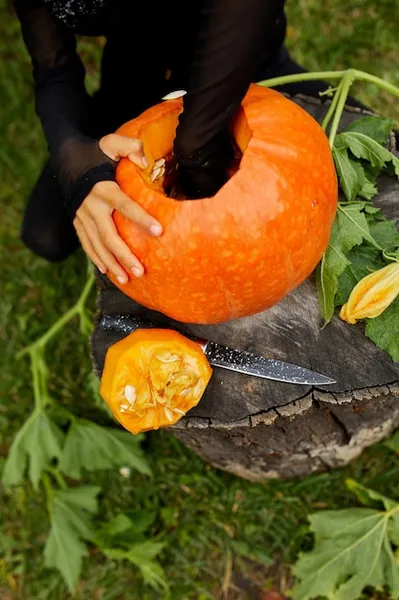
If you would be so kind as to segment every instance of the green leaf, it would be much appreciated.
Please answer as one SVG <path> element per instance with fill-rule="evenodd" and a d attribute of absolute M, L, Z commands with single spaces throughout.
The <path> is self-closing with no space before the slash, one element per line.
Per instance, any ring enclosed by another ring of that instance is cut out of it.
<path fill-rule="evenodd" d="M 380 247 L 384 249 L 387 252 L 395 252 L 399 247 L 399 233 L 397 229 L 395 221 L 388 219 L 382 220 L 369 220 L 369 226 L 370 234 Z"/>
<path fill-rule="evenodd" d="M 357 196 L 365 199 L 370 200 L 378 194 L 378 190 L 376 186 L 376 182 L 370 179 L 368 173 L 365 168 L 359 160 L 349 157 L 350 163 L 356 173 L 358 182 L 358 189 Z"/>
<path fill-rule="evenodd" d="M 333 151 L 333 156 L 338 176 L 340 186 L 347 200 L 350 202 L 354 200 L 363 184 L 363 182 L 359 180 L 357 171 L 354 167 L 349 158 L 348 153 L 346 148 L 341 148 L 334 146 Z"/>
<path fill-rule="evenodd" d="M 380 348 L 384 350 L 389 354 L 393 361 L 399 361 L 399 296 L 380 316 L 366 320 L 365 334 Z"/>
<path fill-rule="evenodd" d="M 12 444 L 5 466 L 2 479 L 4 485 L 18 485 L 23 479 L 26 468 L 29 463 L 29 476 L 35 489 L 38 489 L 40 477 L 43 470 L 47 468 L 53 459 L 59 457 L 61 453 L 61 445 L 64 436 L 61 431 L 44 411 L 35 410 L 24 424 L 15 437 Z"/>
<path fill-rule="evenodd" d="M 381 506 L 387 510 L 394 509 L 399 503 L 379 493 L 374 490 L 367 488 L 356 481 L 352 479 L 348 479 L 345 483 L 349 490 L 355 494 L 360 502 L 365 506 L 377 508 L 381 508 Z"/>
<path fill-rule="evenodd" d="M 382 260 L 380 251 L 370 244 L 366 242 L 359 246 L 355 246 L 347 255 L 349 263 L 339 278 L 338 283 L 338 288 L 335 300 L 335 306 L 341 306 L 347 301 L 350 294 L 353 289 L 358 282 L 372 271 L 383 267 L 386 263 Z"/>
<path fill-rule="evenodd" d="M 385 439 L 384 445 L 390 449 L 398 454 L 399 454 L 399 429 L 395 431 L 395 432 L 391 437 L 386 440 Z"/>
<path fill-rule="evenodd" d="M 104 401 L 99 392 L 100 388 L 100 380 L 98 376 L 91 370 L 85 380 L 85 386 L 88 393 L 93 400 L 95 406 L 100 409 L 104 412 L 115 422 L 112 412 L 105 401 Z"/>
<path fill-rule="evenodd" d="M 339 212 L 343 214 L 347 222 L 347 227 L 346 238 L 348 241 L 352 238 L 358 240 L 361 235 L 361 244 L 363 240 L 366 240 L 376 247 L 380 249 L 377 243 L 372 236 L 370 232 L 369 225 L 367 221 L 365 213 L 362 210 L 363 206 L 355 204 L 356 205 L 339 206 Z"/>
<path fill-rule="evenodd" d="M 376 175 L 383 170 L 389 174 L 396 175 L 399 179 L 399 159 L 387 149 L 374 140 L 363 133 L 350 131 L 339 134 L 336 139 L 335 146 L 342 155 L 344 148 L 348 148 L 355 157 L 369 162 L 374 170 L 372 180 L 375 181 Z"/>
<path fill-rule="evenodd" d="M 365 213 L 369 215 L 377 215 L 382 212 L 380 210 L 380 209 L 375 206 L 371 204 L 367 205 L 366 205 L 364 209 Z"/>
<path fill-rule="evenodd" d="M 358 196 L 367 199 L 365 200 L 370 200 L 377 195 L 378 195 L 378 190 L 375 184 L 369 180 L 365 179 L 365 181 L 358 194 Z"/>
<path fill-rule="evenodd" d="M 328 247 L 323 256 L 317 271 L 317 277 L 316 281 L 321 313 L 326 323 L 330 321 L 334 312 L 335 302 L 335 298 L 338 291 L 338 278 L 351 263 L 346 256 L 353 247 L 362 243 L 364 239 L 372 239 L 369 230 L 368 224 L 365 215 L 362 211 L 365 203 L 356 203 L 356 204 L 345 206 L 340 206 L 333 224 Z"/>
<path fill-rule="evenodd" d="M 316 275 L 316 281 L 319 303 L 321 314 L 327 324 L 330 321 L 334 313 L 335 303 L 335 298 L 338 291 L 338 278 L 350 263 L 342 252 L 336 247 L 330 244 L 323 256 Z"/>
<path fill-rule="evenodd" d="M 366 116 L 355 120 L 346 127 L 345 132 L 355 132 L 360 133 L 371 138 L 375 141 L 382 145 L 386 144 L 389 138 L 390 133 L 394 126 L 394 119 L 370 116 Z"/>
<path fill-rule="evenodd" d="M 84 486 L 77 488 L 70 488 L 56 492 L 51 499 L 51 530 L 44 549 L 45 567 L 54 568 L 60 572 L 72 594 L 74 593 L 82 570 L 82 559 L 87 553 L 84 540 L 90 541 L 93 537 L 93 532 L 90 514 L 96 513 L 98 508 L 96 498 L 101 488 L 91 486 Z"/>
<path fill-rule="evenodd" d="M 105 524 L 100 530 L 96 532 L 95 543 L 101 548 L 120 546 L 124 548 L 131 546 L 133 543 L 141 541 L 145 538 L 143 535 L 153 523 L 156 517 L 156 513 L 144 510 L 132 510 L 118 515 L 108 523 Z"/>
<path fill-rule="evenodd" d="M 60 468 L 63 472 L 71 477 L 78 479 L 82 476 L 82 470 L 91 471 L 125 466 L 129 466 L 141 473 L 150 476 L 151 471 L 139 445 L 142 438 L 130 434 L 130 433 L 107 427 L 103 427 L 87 420 L 78 419 L 72 423 L 68 432 L 60 460 Z"/>
<path fill-rule="evenodd" d="M 103 550 L 104 554 L 109 557 L 116 560 L 127 560 L 139 568 L 145 582 L 154 589 L 160 592 L 168 590 L 168 586 L 162 566 L 153 559 L 158 555 L 165 545 L 164 543 L 158 542 L 147 541 L 142 543 L 132 545 L 128 550 L 124 550 L 109 548 Z"/>
<path fill-rule="evenodd" d="M 257 547 L 244 541 L 234 540 L 231 543 L 233 551 L 238 555 L 253 561 L 259 562 L 267 565 L 274 563 L 269 553 L 261 547 Z"/>
<path fill-rule="evenodd" d="M 315 544 L 313 550 L 301 554 L 293 569 L 297 581 L 290 593 L 294 600 L 309 600 L 325 596 L 330 600 L 357 600 L 365 588 L 369 586 L 380 589 L 386 585 L 394 599 L 399 597 L 399 567 L 394 555 L 392 545 L 395 541 L 389 536 L 393 529 L 396 540 L 396 525 L 393 519 L 399 508 L 398 503 L 393 510 L 383 511 L 367 508 L 354 508 L 335 511 L 325 511 L 309 516 L 310 527 L 315 537 Z"/>
<path fill-rule="evenodd" d="M 356 157 L 370 162 L 372 166 L 381 169 L 385 166 L 385 164 L 393 159 L 392 153 L 377 142 L 366 135 L 358 132 L 344 132 L 339 135 L 340 143 L 344 144 Z"/>

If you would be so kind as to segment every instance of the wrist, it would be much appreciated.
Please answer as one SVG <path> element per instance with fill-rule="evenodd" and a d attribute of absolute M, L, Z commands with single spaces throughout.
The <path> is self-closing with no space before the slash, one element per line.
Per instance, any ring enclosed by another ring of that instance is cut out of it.
<path fill-rule="evenodd" d="M 73 221 L 77 210 L 96 184 L 102 181 L 115 181 L 115 173 L 116 165 L 109 162 L 91 168 L 81 175 L 77 181 L 76 181 L 64 203 L 68 215 L 71 221 Z"/>

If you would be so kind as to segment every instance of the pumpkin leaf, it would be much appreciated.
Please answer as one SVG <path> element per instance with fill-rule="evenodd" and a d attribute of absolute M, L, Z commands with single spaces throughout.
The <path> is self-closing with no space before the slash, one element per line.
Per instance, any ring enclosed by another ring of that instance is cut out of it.
<path fill-rule="evenodd" d="M 112 412 L 106 403 L 102 398 L 100 394 L 100 378 L 93 372 L 95 371 L 90 371 L 87 376 L 85 380 L 85 388 L 92 399 L 95 407 L 106 413 L 110 419 L 114 419 Z"/>
<path fill-rule="evenodd" d="M 339 135 L 341 144 L 350 149 L 351 153 L 359 159 L 363 159 L 371 163 L 372 166 L 381 169 L 384 167 L 387 162 L 391 162 L 393 157 L 392 153 L 376 141 L 363 133 L 357 132 L 344 132 Z"/>
<path fill-rule="evenodd" d="M 342 306 L 348 299 L 351 292 L 358 282 L 371 272 L 383 267 L 387 264 L 382 260 L 380 251 L 367 242 L 355 247 L 347 254 L 348 265 L 338 279 L 338 288 L 335 300 L 335 306 Z"/>
<path fill-rule="evenodd" d="M 115 548 L 106 548 L 102 550 L 107 557 L 116 560 L 127 560 L 139 569 L 146 584 L 150 586 L 158 592 L 165 592 L 169 588 L 162 566 L 154 559 L 161 551 L 165 545 L 164 543 L 151 541 L 147 541 L 133 545 L 128 550 L 124 550 Z"/>
<path fill-rule="evenodd" d="M 368 173 L 362 163 L 356 159 L 349 157 L 349 161 L 351 165 L 356 173 L 358 182 L 358 191 L 357 196 L 366 200 L 370 200 L 378 194 L 378 190 L 376 186 L 374 179 L 370 179 Z"/>
<path fill-rule="evenodd" d="M 356 481 L 352 479 L 347 479 L 345 483 L 348 489 L 355 494 L 360 503 L 364 506 L 376 508 L 380 509 L 383 508 L 387 510 L 395 509 L 398 504 L 399 503 L 379 493 L 372 489 L 367 488 Z"/>
<path fill-rule="evenodd" d="M 365 502 L 376 501 L 382 504 L 386 509 L 364 508 L 352 508 L 334 511 L 323 511 L 309 516 L 310 528 L 314 535 L 315 544 L 311 551 L 300 555 L 292 571 L 297 580 L 290 594 L 294 600 L 310 600 L 325 596 L 331 600 L 358 600 L 364 589 L 369 586 L 377 589 L 388 588 L 392 598 L 399 598 L 399 567 L 394 551 L 399 534 L 399 503 L 358 485 L 357 494 Z"/>
<path fill-rule="evenodd" d="M 142 439 L 140 436 L 134 436 L 127 432 L 108 427 L 103 427 L 93 422 L 81 419 L 75 419 L 69 429 L 60 459 L 59 467 L 66 475 L 78 479 L 82 476 L 83 470 L 90 471 L 125 466 L 130 466 L 142 474 L 150 476 L 151 471 L 139 445 Z"/>
<path fill-rule="evenodd" d="M 131 510 L 118 515 L 97 532 L 94 541 L 105 555 L 116 560 L 127 560 L 139 568 L 146 583 L 158 591 L 163 591 L 168 589 L 164 573 L 160 564 L 154 560 L 166 544 L 156 541 L 146 540 L 144 534 L 154 521 L 157 513 L 140 510 Z"/>
<path fill-rule="evenodd" d="M 96 532 L 94 543 L 100 548 L 120 547 L 127 548 L 133 544 L 145 540 L 144 534 L 153 523 L 156 517 L 156 513 L 152 511 L 140 510 L 131 510 L 122 514 L 118 514 L 115 518 L 108 522 Z"/>
<path fill-rule="evenodd" d="M 96 513 L 98 508 L 96 497 L 100 491 L 100 487 L 88 486 L 61 490 L 52 494 L 50 502 L 50 512 L 51 530 L 44 549 L 45 567 L 58 569 L 73 595 L 82 570 L 82 560 L 87 553 L 85 541 L 90 541 L 93 537 L 93 530 L 90 515 Z"/>
<path fill-rule="evenodd" d="M 366 239 L 375 243 L 370 234 L 368 225 L 365 214 L 363 211 L 364 203 L 359 202 L 345 206 L 340 206 L 333 224 L 328 247 L 323 256 L 317 271 L 317 277 L 316 281 L 321 312 L 326 324 L 330 321 L 334 313 L 335 299 L 339 286 L 338 279 L 345 270 L 350 264 L 347 254 L 353 247 L 361 244 Z"/>
<path fill-rule="evenodd" d="M 340 185 L 346 199 L 350 202 L 354 201 L 358 194 L 364 183 L 364 175 L 363 180 L 359 179 L 359 174 L 353 163 L 349 158 L 347 150 L 345 147 L 340 147 L 334 146 L 333 151 L 333 156 L 336 169 Z"/>
<path fill-rule="evenodd" d="M 355 132 L 360 133 L 371 138 L 383 146 L 386 143 L 394 126 L 394 119 L 371 116 L 366 116 L 355 120 L 345 128 L 345 132 Z"/>
<path fill-rule="evenodd" d="M 27 466 L 29 473 L 29 477 L 36 491 L 38 488 L 42 471 L 48 467 L 52 460 L 59 457 L 61 453 L 61 447 L 64 436 L 58 427 L 43 410 L 36 409 L 30 416 L 16 435 L 11 446 L 7 460 L 4 469 L 2 480 L 4 485 L 18 485 L 23 479 Z"/>
<path fill-rule="evenodd" d="M 376 220 L 375 218 L 369 221 L 369 228 L 370 234 L 379 246 L 386 252 L 395 252 L 399 247 L 399 234 L 395 222 L 392 220 L 386 219 Z"/>
<path fill-rule="evenodd" d="M 348 235 L 351 235 L 358 240 L 360 235 L 362 239 L 357 243 L 361 243 L 365 239 L 377 248 L 381 250 L 378 244 L 371 234 L 370 231 L 366 216 L 363 210 L 364 206 L 358 204 L 356 205 L 345 205 L 347 206 L 339 205 L 339 211 L 344 215 L 347 222 Z"/>
<path fill-rule="evenodd" d="M 386 440 L 385 439 L 384 445 L 391 450 L 395 452 L 399 455 L 399 429 L 397 429 L 391 437 Z"/>
<path fill-rule="evenodd" d="M 380 348 L 384 350 L 389 354 L 393 361 L 399 361 L 399 296 L 382 314 L 377 317 L 368 319 L 366 321 L 365 334 Z"/>
<path fill-rule="evenodd" d="M 337 136 L 335 146 L 342 152 L 343 148 L 347 148 L 357 158 L 369 162 L 372 168 L 373 175 L 373 179 L 383 170 L 388 170 L 392 175 L 396 175 L 399 179 L 399 159 L 386 148 L 382 146 L 379 142 L 365 134 L 357 131 L 345 131 Z"/>

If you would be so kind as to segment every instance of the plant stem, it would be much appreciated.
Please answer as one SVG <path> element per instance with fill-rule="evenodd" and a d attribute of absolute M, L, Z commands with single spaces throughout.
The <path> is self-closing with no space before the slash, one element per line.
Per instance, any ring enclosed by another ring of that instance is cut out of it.
<path fill-rule="evenodd" d="M 30 357 L 33 387 L 35 406 L 39 411 L 44 408 L 44 404 L 42 400 L 40 381 L 39 372 L 37 361 L 37 353 L 31 350 L 29 352 Z"/>
<path fill-rule="evenodd" d="M 302 73 L 277 77 L 257 82 L 259 86 L 260 85 L 266 87 L 274 87 L 290 83 L 294 83 L 304 81 L 308 81 L 322 79 L 341 79 L 345 75 L 346 71 L 342 70 L 343 71 L 331 71 L 308 73 Z"/>
<path fill-rule="evenodd" d="M 337 88 L 327 113 L 322 123 L 322 129 L 326 132 L 327 127 L 333 115 L 337 105 L 342 89 L 342 80 Z"/>
<path fill-rule="evenodd" d="M 61 490 L 65 490 L 68 487 L 66 483 L 64 478 L 59 470 L 53 467 L 48 467 L 48 469 L 47 469 L 51 474 L 57 483 Z"/>
<path fill-rule="evenodd" d="M 373 75 L 369 73 L 355 69 L 352 69 L 356 80 L 365 81 L 372 83 L 383 89 L 387 91 L 393 95 L 399 98 L 399 88 L 392 84 L 379 77 Z"/>
<path fill-rule="evenodd" d="M 85 306 L 88 297 L 94 284 L 95 278 L 94 274 L 95 273 L 91 272 L 88 277 L 87 281 L 82 291 L 81 295 L 76 304 L 76 305 L 80 311 Z"/>
<path fill-rule="evenodd" d="M 89 294 L 93 286 L 95 278 L 93 273 L 91 274 L 88 279 L 79 298 L 73 307 L 72 307 L 63 315 L 39 338 L 20 352 L 18 358 L 22 357 L 28 353 L 32 356 L 32 353 L 36 351 L 38 348 L 42 348 L 71 320 L 78 315 L 82 315 Z"/>
<path fill-rule="evenodd" d="M 269 79 L 258 82 L 258 84 L 267 87 L 273 87 L 296 82 L 316 80 L 320 79 L 324 80 L 335 79 L 342 79 L 351 70 L 355 80 L 365 81 L 374 84 L 383 89 L 389 92 L 394 96 L 399 97 L 399 88 L 383 79 L 369 73 L 355 69 L 347 69 L 349 70 L 333 71 L 326 71 L 307 73 L 303 73 L 283 76 Z"/>
<path fill-rule="evenodd" d="M 47 508 L 51 519 L 52 511 L 52 498 L 54 494 L 54 490 L 51 484 L 51 480 L 47 474 L 43 472 L 41 476 L 41 479 L 46 492 L 46 498 Z"/>
<path fill-rule="evenodd" d="M 331 149 L 333 148 L 334 142 L 345 106 L 349 91 L 355 79 L 354 71 L 350 68 L 345 74 L 341 82 L 340 87 L 338 99 L 336 105 L 335 113 L 333 119 L 329 136 L 329 141 Z"/>

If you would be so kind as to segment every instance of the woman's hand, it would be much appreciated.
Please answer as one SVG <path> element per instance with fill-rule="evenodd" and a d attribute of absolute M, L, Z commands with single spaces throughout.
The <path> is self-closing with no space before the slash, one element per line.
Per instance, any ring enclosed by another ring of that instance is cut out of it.
<path fill-rule="evenodd" d="M 150 235 L 159 236 L 162 232 L 162 225 L 152 217 L 126 195 L 114 181 L 103 181 L 96 183 L 77 211 L 73 223 L 83 248 L 90 258 L 103 274 L 108 270 L 114 274 L 120 283 L 125 283 L 129 280 L 126 271 L 119 263 L 123 264 L 125 268 L 139 278 L 145 272 L 142 265 L 118 234 L 112 216 L 114 209 L 145 229 Z M 116 161 L 123 157 L 127 157 L 140 168 L 147 168 L 148 162 L 144 155 L 142 144 L 140 140 L 116 134 L 111 134 L 102 138 L 99 143 L 99 147 L 107 156 Z"/>

